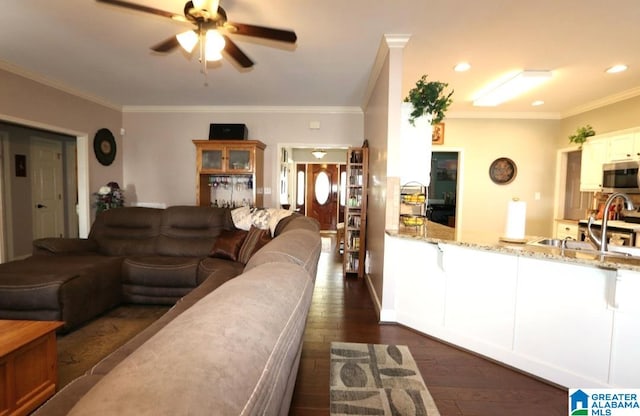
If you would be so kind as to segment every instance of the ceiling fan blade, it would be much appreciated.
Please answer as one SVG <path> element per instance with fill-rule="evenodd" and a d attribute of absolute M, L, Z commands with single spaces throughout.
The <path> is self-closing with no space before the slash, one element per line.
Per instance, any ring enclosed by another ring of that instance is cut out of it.
<path fill-rule="evenodd" d="M 293 31 L 277 29 L 249 24 L 226 22 L 228 23 L 224 27 L 233 26 L 229 29 L 231 33 L 262 38 L 291 43 L 295 43 L 297 39 L 297 35 Z"/>
<path fill-rule="evenodd" d="M 224 51 L 232 57 L 241 67 L 245 68 L 249 68 L 253 66 L 253 62 L 227 35 L 222 35 L 225 41 Z"/>
<path fill-rule="evenodd" d="M 176 20 L 185 21 L 185 16 L 177 14 L 145 6 L 120 0 L 96 0 L 96 1 L 112 5 L 126 8 L 147 13 L 158 15 L 164 17 L 170 18 Z"/>
<path fill-rule="evenodd" d="M 160 53 L 168 52 L 179 46 L 179 43 L 175 35 L 151 47 L 152 50 L 156 52 L 162 52 Z"/>

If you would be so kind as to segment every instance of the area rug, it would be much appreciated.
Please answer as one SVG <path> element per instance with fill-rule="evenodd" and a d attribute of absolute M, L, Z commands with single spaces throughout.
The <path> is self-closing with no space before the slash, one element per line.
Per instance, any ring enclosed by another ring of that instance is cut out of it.
<path fill-rule="evenodd" d="M 170 308 L 166 306 L 143 305 L 123 305 L 112 310 L 65 335 L 58 335 L 57 340 L 58 362 L 58 388 L 61 388 L 90 369 L 102 359 L 112 352 L 163 315 Z"/>
<path fill-rule="evenodd" d="M 401 345 L 389 345 L 333 342 L 331 346 L 330 359 L 330 410 L 332 416 L 350 415 L 439 416 L 440 414 L 423 380 L 415 362 L 407 346 Z"/>

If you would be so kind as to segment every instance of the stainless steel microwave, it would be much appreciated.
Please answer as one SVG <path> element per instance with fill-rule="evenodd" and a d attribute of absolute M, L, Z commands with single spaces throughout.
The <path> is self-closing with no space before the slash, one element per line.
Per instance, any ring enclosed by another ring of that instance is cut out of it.
<path fill-rule="evenodd" d="M 606 193 L 620 192 L 627 193 L 640 193 L 640 161 L 627 161 L 621 162 L 607 163 L 603 164 L 602 184 L 602 191 Z"/>

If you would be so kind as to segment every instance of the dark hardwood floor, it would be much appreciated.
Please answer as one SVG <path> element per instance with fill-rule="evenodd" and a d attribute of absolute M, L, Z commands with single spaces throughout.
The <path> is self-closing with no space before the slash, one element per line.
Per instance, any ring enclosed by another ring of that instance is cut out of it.
<path fill-rule="evenodd" d="M 423 378 L 437 405 L 442 416 L 489 416 L 568 415 L 567 392 L 477 356 L 458 349 L 399 325 L 379 324 L 374 306 L 364 280 L 355 278 L 344 279 L 342 275 L 341 258 L 335 254 L 335 238 L 323 236 L 323 250 L 320 260 L 312 304 L 306 327 L 300 367 L 291 407 L 290 415 L 303 416 L 329 415 L 329 348 L 332 341 L 407 345 L 419 366 Z"/>

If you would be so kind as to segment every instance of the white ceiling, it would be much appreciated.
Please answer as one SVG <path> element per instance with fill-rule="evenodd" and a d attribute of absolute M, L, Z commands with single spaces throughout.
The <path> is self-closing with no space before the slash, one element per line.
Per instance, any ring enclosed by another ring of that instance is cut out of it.
<path fill-rule="evenodd" d="M 431 80 L 447 81 L 455 92 L 450 114 L 527 113 L 541 117 L 558 117 L 640 94 L 640 5 L 637 0 L 538 0 L 534 1 L 486 0 L 220 0 L 231 21 L 295 30 L 299 38 L 294 48 L 232 35 L 238 46 L 257 63 L 251 70 L 238 70 L 228 59 L 208 67 L 209 87 L 205 87 L 197 56 L 189 56 L 180 50 L 159 56 L 148 48 L 190 26 L 169 19 L 86 0 L 4 0 L 0 12 L 0 65 L 120 106 L 296 106 L 361 107 L 374 61 L 384 34 L 411 34 L 410 40 L 404 52 L 403 94 L 407 92 L 423 73 Z M 554 70 L 553 80 L 531 93 L 496 108 L 473 108 L 471 98 L 486 84 L 515 69 Z M 171 12 L 182 13 L 184 0 L 128 0 Z M 606 68 L 619 62 L 629 65 L 629 71 L 614 76 L 603 73 Z M 452 66 L 463 60 L 472 63 L 471 71 L 456 74 Z M 535 99 L 542 99 L 547 104 L 534 108 L 529 104 Z"/>

